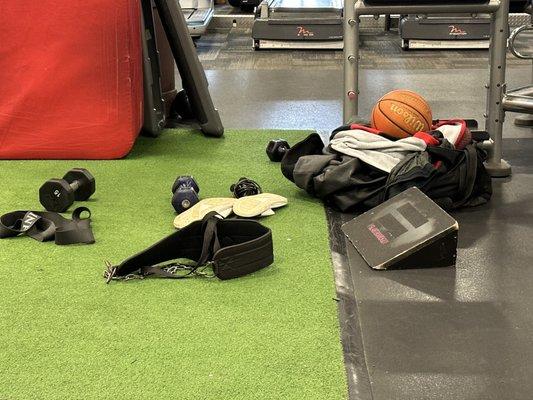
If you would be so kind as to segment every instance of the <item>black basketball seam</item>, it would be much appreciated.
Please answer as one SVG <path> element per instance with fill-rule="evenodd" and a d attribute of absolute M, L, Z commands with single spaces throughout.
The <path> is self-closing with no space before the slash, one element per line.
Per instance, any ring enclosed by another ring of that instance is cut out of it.
<path fill-rule="evenodd" d="M 427 124 L 429 128 L 430 129 L 431 129 L 432 123 L 429 123 L 425 117 L 424 115 L 417 110 L 411 105 L 399 100 L 394 99 L 385 99 L 385 101 L 394 101 L 407 106 L 411 108 L 417 112 Z"/>
<path fill-rule="evenodd" d="M 378 104 L 378 107 L 383 116 L 395 126 L 399 129 L 407 134 L 408 136 L 412 136 L 412 134 L 404 129 L 398 125 L 393 121 L 385 114 L 381 108 L 381 100 Z"/>

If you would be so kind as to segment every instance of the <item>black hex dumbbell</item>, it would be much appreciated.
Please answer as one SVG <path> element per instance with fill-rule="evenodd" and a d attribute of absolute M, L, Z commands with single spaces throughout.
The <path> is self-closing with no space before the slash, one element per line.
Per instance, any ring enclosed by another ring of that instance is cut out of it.
<path fill-rule="evenodd" d="M 199 202 L 199 198 L 198 194 L 200 189 L 195 179 L 191 176 L 179 176 L 176 180 L 172 187 L 173 196 L 172 199 L 172 205 L 177 213 L 181 213 L 192 207 L 194 205 Z"/>
<path fill-rule="evenodd" d="M 290 149 L 290 146 L 286 140 L 280 139 L 276 139 L 270 141 L 267 146 L 266 152 L 270 160 L 274 162 L 278 162 L 281 161 L 286 152 Z"/>
<path fill-rule="evenodd" d="M 88 170 L 81 168 L 74 168 L 67 172 L 62 179 L 51 179 L 45 182 L 39 190 L 39 196 L 40 202 L 46 210 L 60 213 L 65 211 L 76 201 L 84 201 L 90 198 L 96 191 L 95 179 Z"/>

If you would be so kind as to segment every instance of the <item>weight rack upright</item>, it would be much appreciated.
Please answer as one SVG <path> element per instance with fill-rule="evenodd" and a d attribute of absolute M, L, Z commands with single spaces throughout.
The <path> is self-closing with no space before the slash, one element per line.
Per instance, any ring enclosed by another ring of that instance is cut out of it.
<path fill-rule="evenodd" d="M 511 175 L 511 166 L 502 157 L 502 141 L 503 125 L 506 110 L 512 111 L 512 99 L 506 96 L 506 57 L 509 28 L 508 20 L 510 0 L 493 0 L 481 1 L 467 0 L 460 2 L 446 1 L 435 1 L 430 4 L 420 4 L 424 1 L 410 0 L 385 1 L 379 0 L 345 0 L 343 28 L 344 32 L 344 68 L 343 119 L 345 124 L 358 115 L 360 53 L 359 52 L 360 28 L 360 15 L 411 14 L 486 13 L 491 15 L 491 41 L 489 59 L 489 81 L 487 85 L 487 97 L 485 119 L 485 130 L 489 133 L 491 138 L 489 142 L 484 144 L 489 153 L 489 158 L 486 164 L 487 169 L 493 177 L 503 177 Z M 533 113 L 533 99 L 520 109 Z"/>

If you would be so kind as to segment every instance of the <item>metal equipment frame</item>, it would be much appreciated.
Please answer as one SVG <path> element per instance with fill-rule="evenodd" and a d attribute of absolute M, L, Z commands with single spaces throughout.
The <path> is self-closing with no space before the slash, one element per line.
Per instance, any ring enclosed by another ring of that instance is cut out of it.
<path fill-rule="evenodd" d="M 218 111 L 214 106 L 208 87 L 208 82 L 202 65 L 199 60 L 197 53 L 187 27 L 184 15 L 181 10 L 179 3 L 174 0 L 154 0 L 158 12 L 182 80 L 182 85 L 189 101 L 193 112 L 198 122 L 203 133 L 208 136 L 223 137 L 224 129 Z"/>
<path fill-rule="evenodd" d="M 506 111 L 511 111 L 511 106 L 507 104 L 510 99 L 506 95 L 506 57 L 509 28 L 508 16 L 510 0 L 490 0 L 483 4 L 465 1 L 461 3 L 456 3 L 441 1 L 437 4 L 413 5 L 397 5 L 398 1 L 389 5 L 368 5 L 362 0 L 344 0 L 344 68 L 343 119 L 345 123 L 358 116 L 359 82 L 359 71 L 360 55 L 359 51 L 360 35 L 360 16 L 364 15 L 403 14 L 435 14 L 458 13 L 485 13 L 491 15 L 491 40 L 489 60 L 489 82 L 486 86 L 487 90 L 487 98 L 485 118 L 485 130 L 490 134 L 491 140 L 484 146 L 488 151 L 489 157 L 485 165 L 490 174 L 495 177 L 503 177 L 511 175 L 511 166 L 502 157 L 502 144 L 503 124 Z M 521 108 L 521 112 L 533 113 L 533 106 L 529 103 L 526 108 Z"/>
<path fill-rule="evenodd" d="M 161 81 L 161 69 L 159 53 L 157 46 L 153 10 L 152 5 L 150 1 L 144 1 L 140 3 L 142 8 L 141 23 L 143 41 L 143 66 L 144 108 L 144 113 L 143 134 L 147 136 L 158 137 L 165 124 L 166 120 L 165 109 L 165 103 L 163 97 Z"/>
<path fill-rule="evenodd" d="M 527 103 L 531 104 L 533 101 L 533 85 L 521 88 L 508 92 L 505 100 L 504 101 L 504 108 L 508 106 L 512 107 L 526 104 L 526 113 L 515 118 L 515 125 L 525 127 L 533 127 L 533 116 L 531 112 L 527 113 Z M 527 31 L 533 31 L 533 3 L 530 3 L 529 8 L 529 12 L 531 17 L 530 24 L 524 25 L 514 30 L 509 39 L 509 48 L 512 54 L 519 59 L 528 60 L 533 60 L 533 54 L 524 54 L 517 50 L 515 43 L 520 34 Z M 509 101 L 511 97 L 514 97 L 514 101 L 509 106 Z M 519 106 L 519 112 L 523 111 Z M 532 79 L 533 77 L 533 68 L 532 70 Z"/>

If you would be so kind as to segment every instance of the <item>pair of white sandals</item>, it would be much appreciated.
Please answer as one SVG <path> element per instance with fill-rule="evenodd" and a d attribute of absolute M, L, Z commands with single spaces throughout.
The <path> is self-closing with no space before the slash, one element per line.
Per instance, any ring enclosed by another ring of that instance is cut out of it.
<path fill-rule="evenodd" d="M 255 195 L 242 197 L 238 199 L 232 198 L 210 198 L 202 200 L 192 207 L 177 216 L 174 221 L 175 228 L 180 229 L 195 221 L 201 220 L 206 215 L 211 212 L 215 212 L 225 218 L 233 212 L 239 217 L 248 218 L 273 215 L 274 213 L 273 209 L 285 206 L 289 202 L 285 197 L 274 194 L 266 193 Z"/>

